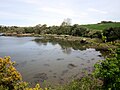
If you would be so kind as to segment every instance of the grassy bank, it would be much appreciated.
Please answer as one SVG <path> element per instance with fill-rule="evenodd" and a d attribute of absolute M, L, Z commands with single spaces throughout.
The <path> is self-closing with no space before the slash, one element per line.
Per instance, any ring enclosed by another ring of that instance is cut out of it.
<path fill-rule="evenodd" d="M 120 23 L 118 22 L 116 23 L 106 23 L 94 24 L 82 25 L 81 26 L 85 27 L 92 30 L 103 30 L 111 27 L 115 28 L 113 27 L 120 27 Z"/>

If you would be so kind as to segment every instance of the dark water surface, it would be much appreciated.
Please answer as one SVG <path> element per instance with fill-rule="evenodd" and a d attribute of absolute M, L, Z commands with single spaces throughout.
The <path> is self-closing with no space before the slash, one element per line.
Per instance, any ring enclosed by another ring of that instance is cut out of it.
<path fill-rule="evenodd" d="M 16 61 L 17 64 L 16 65 L 17 70 L 22 74 L 23 78 L 23 80 L 33 83 L 38 82 L 42 82 L 45 80 L 49 82 L 52 82 L 52 84 L 59 84 L 70 81 L 71 80 L 74 78 L 83 76 L 83 70 L 87 70 L 89 74 L 93 69 L 93 65 L 99 60 L 104 59 L 101 54 L 100 51 L 96 51 L 95 49 L 91 48 L 81 48 L 82 45 L 74 43 L 75 42 L 68 42 L 57 40 L 52 40 L 54 39 L 49 40 L 45 40 L 41 37 L 8 37 L 0 36 L 0 57 L 9 56 L 11 56 L 12 61 Z"/>

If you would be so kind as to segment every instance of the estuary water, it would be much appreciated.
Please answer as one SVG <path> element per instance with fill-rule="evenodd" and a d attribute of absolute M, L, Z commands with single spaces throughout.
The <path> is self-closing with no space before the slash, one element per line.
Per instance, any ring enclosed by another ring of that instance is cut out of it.
<path fill-rule="evenodd" d="M 103 60 L 104 58 L 100 52 L 101 51 L 97 51 L 93 48 L 83 48 L 83 45 L 77 43 L 77 44 L 73 42 L 68 42 L 60 40 L 49 39 L 45 39 L 42 37 L 10 37 L 0 36 L 0 57 L 9 56 L 10 56 L 12 61 L 16 61 L 16 65 L 15 66 L 20 73 L 22 74 L 23 80 L 31 83 L 32 84 L 37 83 L 41 83 L 45 81 L 49 82 L 53 84 L 63 84 L 72 80 L 72 79 L 79 78 L 83 76 L 84 76 L 84 70 L 87 70 L 90 74 L 94 68 L 93 67 L 93 65 L 99 60 Z"/>

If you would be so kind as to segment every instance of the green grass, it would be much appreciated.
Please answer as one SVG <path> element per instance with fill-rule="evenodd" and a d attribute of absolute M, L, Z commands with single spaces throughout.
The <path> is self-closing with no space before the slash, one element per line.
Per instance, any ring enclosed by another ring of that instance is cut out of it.
<path fill-rule="evenodd" d="M 117 23 L 106 23 L 94 24 L 82 25 L 80 25 L 88 28 L 88 29 L 95 30 L 103 30 L 107 28 L 114 27 L 120 27 L 120 22 L 115 22 Z"/>

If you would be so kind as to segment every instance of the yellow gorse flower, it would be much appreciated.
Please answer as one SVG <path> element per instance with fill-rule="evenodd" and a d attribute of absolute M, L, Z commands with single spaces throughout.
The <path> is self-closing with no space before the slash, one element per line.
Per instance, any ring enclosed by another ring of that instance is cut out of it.
<path fill-rule="evenodd" d="M 9 88 L 13 88 L 10 90 L 49 90 L 47 88 L 43 89 L 41 88 L 39 84 L 36 84 L 35 88 L 32 88 L 28 87 L 28 83 L 22 81 L 22 77 L 20 73 L 17 71 L 13 65 L 16 63 L 14 61 L 13 63 L 10 59 L 10 56 L 6 57 L 6 55 L 4 58 L 0 58 L 0 85 L 6 89 L 6 87 Z"/>

